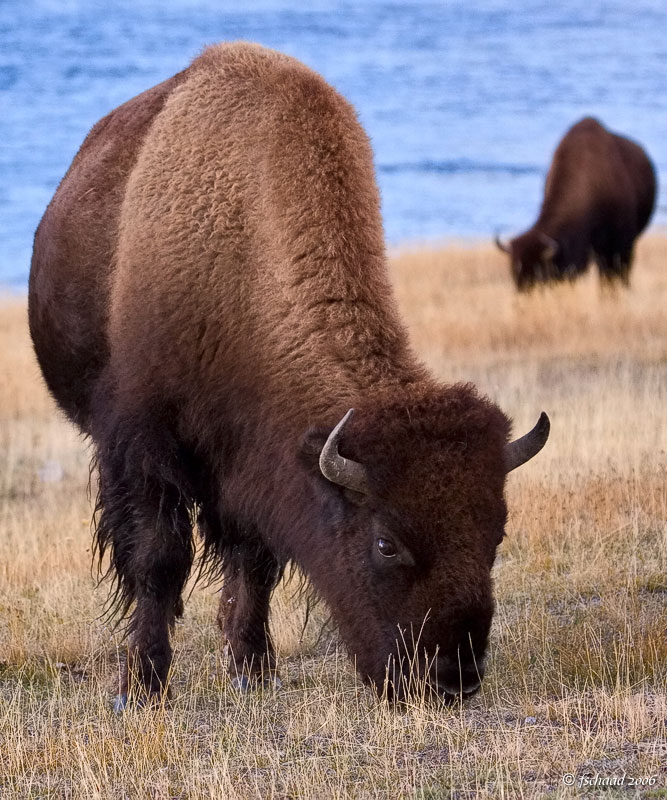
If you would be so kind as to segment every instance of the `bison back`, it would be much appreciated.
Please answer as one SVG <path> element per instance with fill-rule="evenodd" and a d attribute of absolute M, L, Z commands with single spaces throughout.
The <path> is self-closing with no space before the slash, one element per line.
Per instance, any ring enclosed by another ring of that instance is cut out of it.
<path fill-rule="evenodd" d="M 654 210 L 657 187 L 655 170 L 651 161 L 642 147 L 628 138 L 615 135 L 621 159 L 625 165 L 629 179 L 633 187 L 633 193 L 636 203 L 636 235 L 642 232 L 647 225 Z"/>
<path fill-rule="evenodd" d="M 37 357 L 49 388 L 62 409 L 85 431 L 89 430 L 90 403 L 94 386 L 109 357 L 106 329 L 110 276 L 116 248 L 118 218 L 127 180 L 147 131 L 169 95 L 185 76 L 183 72 L 120 106 L 96 124 L 85 140 L 53 197 L 36 231 L 29 283 L 29 325 Z"/>

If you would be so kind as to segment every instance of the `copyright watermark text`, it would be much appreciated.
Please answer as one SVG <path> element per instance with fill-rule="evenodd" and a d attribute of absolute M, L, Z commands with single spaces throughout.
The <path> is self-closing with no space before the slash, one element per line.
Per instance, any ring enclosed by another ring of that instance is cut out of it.
<path fill-rule="evenodd" d="M 633 776 L 623 773 L 619 775 L 585 774 L 578 776 L 571 773 L 565 773 L 562 777 L 562 783 L 566 786 L 577 786 L 577 788 L 592 787 L 639 787 L 656 786 L 658 775 L 637 776 Z"/>

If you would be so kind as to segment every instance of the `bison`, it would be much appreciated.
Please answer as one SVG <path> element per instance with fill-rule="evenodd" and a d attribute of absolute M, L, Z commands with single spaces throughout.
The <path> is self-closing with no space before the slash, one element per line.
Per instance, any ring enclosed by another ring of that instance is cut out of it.
<path fill-rule="evenodd" d="M 478 690 L 493 611 L 491 570 L 506 520 L 504 477 L 543 447 L 550 427 L 545 414 L 531 432 L 510 444 L 508 418 L 470 385 L 441 386 L 413 355 L 390 288 L 371 148 L 351 106 L 318 75 L 291 57 L 248 43 L 211 46 L 184 71 L 117 108 L 93 127 L 56 192 L 36 232 L 29 293 L 29 327 L 46 383 L 62 409 L 92 441 L 99 478 L 95 538 L 99 558 L 108 552 L 115 588 L 113 609 L 130 617 L 127 661 L 116 706 L 124 709 L 129 693 L 139 704 L 163 693 L 171 660 L 170 629 L 183 612 L 182 593 L 195 560 L 194 526 L 203 540 L 200 568 L 219 570 L 223 577 L 219 619 L 228 642 L 232 677 L 245 689 L 273 674 L 274 650 L 269 629 L 269 598 L 287 563 L 297 564 L 327 604 L 362 677 L 380 691 L 401 698 L 415 681 L 446 698 Z"/>
<path fill-rule="evenodd" d="M 506 244 L 496 236 L 496 245 L 510 256 L 512 276 L 519 291 L 529 290 L 538 283 L 573 279 L 586 271 L 591 257 L 596 261 L 604 286 L 618 281 L 628 286 L 635 240 L 647 225 L 653 211 L 656 193 L 656 181 L 654 169 L 644 150 L 635 142 L 609 131 L 593 118 L 583 118 L 568 131 L 556 149 L 546 181 L 544 199 L 539 217 L 532 227 Z"/>

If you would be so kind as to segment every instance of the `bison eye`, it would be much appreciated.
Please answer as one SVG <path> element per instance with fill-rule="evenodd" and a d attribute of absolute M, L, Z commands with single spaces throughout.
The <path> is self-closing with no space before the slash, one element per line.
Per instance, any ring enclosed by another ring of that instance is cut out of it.
<path fill-rule="evenodd" d="M 376 541 L 377 548 L 381 555 L 387 558 L 391 558 L 396 556 L 397 552 L 395 546 L 391 541 L 379 537 Z"/>

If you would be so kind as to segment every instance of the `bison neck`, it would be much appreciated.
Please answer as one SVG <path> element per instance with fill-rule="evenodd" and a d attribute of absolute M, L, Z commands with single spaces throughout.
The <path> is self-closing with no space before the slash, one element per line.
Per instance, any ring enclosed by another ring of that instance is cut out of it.
<path fill-rule="evenodd" d="M 219 488 L 223 513 L 240 521 L 243 528 L 255 530 L 281 561 L 294 560 L 308 573 L 312 549 L 308 542 L 317 537 L 327 511 L 321 508 L 321 494 L 317 490 L 324 480 L 302 454 L 305 434 L 312 428 L 331 430 L 349 408 L 372 407 L 378 398 L 398 397 L 411 387 L 431 381 L 418 364 L 399 348 L 399 358 L 383 352 L 379 344 L 355 362 L 344 355 L 350 352 L 343 347 L 339 355 L 308 362 L 294 355 L 294 369 L 282 374 L 278 371 L 264 373 L 264 380 L 246 384 L 242 391 L 234 391 L 221 402 L 222 424 L 214 438 L 221 446 L 209 455 L 214 467 L 212 478 Z"/>

